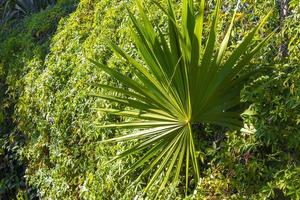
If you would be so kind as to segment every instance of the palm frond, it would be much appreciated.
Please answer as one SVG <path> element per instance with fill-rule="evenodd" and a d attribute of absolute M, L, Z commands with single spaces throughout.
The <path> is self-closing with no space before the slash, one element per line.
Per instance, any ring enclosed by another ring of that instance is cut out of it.
<path fill-rule="evenodd" d="M 249 48 L 253 43 L 253 38 L 260 28 L 265 24 L 270 13 L 251 31 L 227 59 L 223 61 L 234 25 L 235 18 L 234 14 L 224 38 L 220 45 L 217 45 L 217 27 L 219 23 L 221 0 L 217 0 L 206 44 L 202 44 L 205 0 L 201 0 L 198 15 L 195 14 L 193 0 L 183 0 L 182 17 L 181 23 L 176 19 L 174 10 L 171 0 L 167 0 L 167 10 L 156 1 L 152 2 L 168 16 L 168 35 L 164 35 L 158 26 L 149 19 L 142 3 L 138 0 L 137 3 L 140 17 L 136 18 L 128 9 L 129 16 L 133 25 L 132 37 L 146 65 L 144 65 L 135 60 L 115 44 L 110 45 L 113 51 L 122 58 L 126 60 L 131 67 L 133 73 L 139 80 L 133 80 L 117 71 L 93 60 L 90 60 L 106 73 L 115 78 L 131 90 L 130 91 L 111 86 L 100 85 L 105 90 L 113 91 L 119 95 L 97 94 L 98 97 L 121 104 L 127 108 L 123 110 L 102 108 L 98 111 L 125 117 L 133 118 L 136 120 L 99 126 L 99 128 L 120 128 L 134 130 L 134 133 L 111 139 L 103 142 L 115 142 L 133 140 L 138 141 L 135 146 L 116 156 L 113 160 L 143 151 L 143 156 L 128 170 L 127 174 L 149 163 L 139 177 L 154 172 L 145 189 L 145 193 L 154 183 L 160 174 L 164 172 L 164 177 L 158 191 L 158 196 L 170 179 L 174 183 L 179 181 L 183 166 L 185 166 L 186 189 L 189 185 L 190 168 L 193 172 L 196 183 L 200 177 L 198 160 L 194 143 L 192 125 L 204 123 L 209 123 L 232 128 L 240 128 L 242 124 L 239 111 L 231 110 L 240 103 L 239 93 L 243 87 L 243 82 L 248 78 L 250 73 L 242 76 L 240 73 L 243 68 L 248 65 L 253 57 L 270 38 L 269 36 L 256 45 L 253 50 L 249 52 Z"/>

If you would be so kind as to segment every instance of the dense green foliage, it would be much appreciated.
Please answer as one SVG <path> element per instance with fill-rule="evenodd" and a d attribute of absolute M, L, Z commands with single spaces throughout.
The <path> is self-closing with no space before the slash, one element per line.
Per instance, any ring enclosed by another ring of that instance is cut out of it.
<path fill-rule="evenodd" d="M 105 165 L 110 158 L 133 145 L 132 143 L 100 144 L 102 140 L 124 134 L 116 130 L 100 130 L 97 125 L 123 120 L 121 118 L 103 114 L 96 109 L 102 106 L 120 108 L 120 105 L 94 98 L 89 94 L 103 92 L 99 84 L 111 84 L 115 86 L 124 87 L 120 83 L 113 80 L 90 63 L 86 58 L 92 58 L 131 76 L 130 70 L 124 62 L 109 50 L 106 41 L 111 40 L 133 57 L 138 57 L 137 51 L 130 39 L 130 22 L 125 6 L 135 11 L 135 4 L 131 1 L 105 0 L 100 1 L 82 0 L 75 11 L 67 17 L 62 18 L 72 6 L 73 2 L 62 7 L 63 2 L 52 8 L 27 17 L 17 25 L 13 24 L 0 27 L 1 102 L 0 113 L 1 126 L 0 153 L 1 167 L 6 163 L 17 168 L 14 162 L 18 156 L 26 165 L 26 179 L 30 185 L 37 189 L 41 199 L 139 199 L 142 191 L 148 181 L 147 177 L 134 185 L 130 185 L 139 174 L 139 171 L 119 179 L 137 159 L 132 157 Z M 264 70 L 258 75 L 253 76 L 241 93 L 242 100 L 248 109 L 243 116 L 246 128 L 241 131 L 230 131 L 213 126 L 205 126 L 205 134 L 199 134 L 197 145 L 202 151 L 203 162 L 201 162 L 200 181 L 196 188 L 190 187 L 188 199 L 265 199 L 278 198 L 284 195 L 292 199 L 300 199 L 300 159 L 299 132 L 300 114 L 299 110 L 300 64 L 299 55 L 300 9 L 298 0 L 291 0 L 290 5 L 290 14 L 286 20 L 284 29 L 273 37 L 269 45 L 263 48 L 251 67 L 261 66 Z M 273 16 L 260 33 L 263 38 L 279 25 L 277 6 L 271 1 L 243 1 L 238 11 L 235 29 L 232 34 L 233 44 L 238 41 L 266 14 L 266 10 L 274 9 Z M 234 9 L 235 1 L 224 0 L 221 13 L 223 25 L 218 28 L 222 36 Z M 160 199 L 180 199 L 184 197 L 183 183 L 178 188 L 168 184 Z M 0 193 L 8 187 L 15 189 L 19 187 L 18 173 L 13 176 L 0 176 Z M 160 26 L 164 26 L 165 19 L 155 5 L 146 4 L 150 14 Z M 281 41 L 289 40 L 289 56 L 281 61 L 279 50 Z M 151 200 L 156 194 L 158 185 L 155 181 L 154 188 L 146 194 Z M 207 16 L 211 12 L 214 2 L 208 1 L 206 11 Z M 3 162 L 3 158 L 7 153 L 7 149 L 14 154 Z M 56 22 L 60 20 L 56 31 Z M 16 185 L 7 186 L 8 182 Z M 159 176 L 157 182 L 163 179 Z M 16 177 L 11 180 L 7 177 Z"/>
<path fill-rule="evenodd" d="M 35 194 L 30 187 L 26 186 L 24 176 L 23 178 L 26 164 L 21 162 L 17 153 L 18 148 L 23 145 L 26 140 L 26 136 L 15 127 L 17 122 L 14 113 L 14 109 L 24 88 L 25 83 L 22 78 L 26 73 L 30 71 L 35 62 L 43 65 L 45 58 L 49 51 L 50 40 L 56 29 L 58 21 L 72 10 L 75 6 L 74 2 L 64 3 L 62 2 L 57 5 L 44 11 L 29 16 L 22 19 L 13 20 L 1 25 L 0 34 L 0 88 L 1 92 L 0 101 L 0 160 L 1 162 L 0 167 L 1 171 L 0 180 L 0 199 L 11 199 L 18 191 L 21 197 L 24 189 L 24 196 L 28 192 L 30 198 L 34 198 Z"/>
<path fill-rule="evenodd" d="M 129 10 L 129 15 L 134 27 L 132 31 L 132 38 L 142 57 L 144 64 L 133 58 L 120 48 L 112 43 L 110 44 L 114 52 L 128 62 L 134 75 L 134 80 L 102 63 L 91 61 L 97 66 L 129 88 L 125 89 L 108 85 L 100 85 L 108 91 L 113 91 L 117 94 L 98 94 L 97 97 L 121 104 L 125 108 L 115 109 L 103 107 L 99 110 L 104 113 L 124 117 L 121 122 L 98 126 L 102 129 L 127 129 L 129 134 L 104 141 L 111 142 L 138 141 L 136 145 L 117 155 L 113 160 L 143 153 L 141 157 L 135 162 L 123 176 L 140 168 L 144 168 L 136 181 L 141 180 L 142 176 L 151 175 L 144 192 L 146 193 L 156 181 L 158 177 L 163 176 L 163 180 L 160 184 L 155 200 L 164 189 L 166 184 L 171 180 L 173 185 L 182 182 L 181 176 L 185 174 L 185 195 L 187 195 L 187 190 L 199 181 L 199 159 L 204 163 L 199 146 L 195 145 L 199 140 L 197 136 L 206 134 L 202 127 L 211 124 L 239 129 L 243 127 L 241 116 L 243 110 L 240 106 L 241 101 L 240 94 L 245 82 L 259 70 L 245 69 L 253 58 L 274 34 L 272 33 L 256 44 L 252 41 L 256 34 L 265 23 L 270 15 L 270 11 L 260 22 L 229 55 L 227 50 L 236 17 L 237 8 L 231 20 L 229 27 L 222 41 L 218 44 L 218 33 L 217 28 L 220 23 L 220 15 L 221 1 L 217 1 L 207 35 L 203 34 L 204 30 L 204 23 L 205 1 L 201 0 L 198 15 L 195 14 L 194 2 L 183 0 L 182 5 L 181 24 L 179 24 L 171 1 L 167 1 L 169 9 L 165 10 L 159 3 L 158 8 L 168 16 L 168 36 L 164 35 L 160 27 L 150 20 L 149 20 L 141 1 L 137 1 L 140 18 L 136 18 Z M 135 118 L 126 122 L 126 118 Z M 203 44 L 203 36 L 207 42 Z M 193 171 L 193 177 L 189 174 Z"/>

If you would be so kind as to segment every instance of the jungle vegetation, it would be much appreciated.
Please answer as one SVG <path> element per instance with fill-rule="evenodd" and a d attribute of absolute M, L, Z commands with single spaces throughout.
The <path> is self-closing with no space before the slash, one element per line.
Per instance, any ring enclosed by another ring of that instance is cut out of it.
<path fill-rule="evenodd" d="M 152 199 L 300 199 L 300 2 L 296 0 L 180 0 L 100 0 L 0 0 L 0 199 Z"/>

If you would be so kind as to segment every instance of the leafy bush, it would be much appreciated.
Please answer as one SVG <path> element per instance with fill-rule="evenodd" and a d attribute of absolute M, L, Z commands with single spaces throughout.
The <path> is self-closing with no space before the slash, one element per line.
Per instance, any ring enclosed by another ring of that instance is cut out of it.
<path fill-rule="evenodd" d="M 24 88 L 24 83 L 21 78 L 30 70 L 30 63 L 38 62 L 42 64 L 48 51 L 51 37 L 54 33 L 59 19 L 67 14 L 75 6 L 71 2 L 68 4 L 60 4 L 52 8 L 36 14 L 27 17 L 17 23 L 13 22 L 0 25 L 0 90 L 1 94 L 0 99 L 0 155 L 1 165 L 0 167 L 2 172 L 0 176 L 0 199 L 13 199 L 19 190 L 21 196 L 27 196 L 33 200 L 36 192 L 25 184 L 24 173 L 26 164 L 20 161 L 17 151 L 24 143 L 26 139 L 22 133 L 15 127 L 14 106 L 19 100 L 19 96 Z"/>
<path fill-rule="evenodd" d="M 119 160 L 109 165 L 105 165 L 111 157 L 133 146 L 136 143 L 101 144 L 102 140 L 123 135 L 119 130 L 100 130 L 97 126 L 123 119 L 102 113 L 96 108 L 103 107 L 122 109 L 121 105 L 91 97 L 92 93 L 112 94 L 112 90 L 107 93 L 99 87 L 99 83 L 124 88 L 122 84 L 110 78 L 89 63 L 88 58 L 96 60 L 132 78 L 131 71 L 125 62 L 112 53 L 107 47 L 107 41 L 112 41 L 135 59 L 140 59 L 130 37 L 130 23 L 125 6 L 135 12 L 137 6 L 131 1 L 106 0 L 100 1 L 82 0 L 76 10 L 67 18 L 61 20 L 53 38 L 40 43 L 35 37 L 45 30 L 51 30 L 46 17 L 38 23 L 38 17 L 24 36 L 2 26 L 1 38 L 20 36 L 16 38 L 1 39 L 0 57 L 4 72 L 4 79 L 9 97 L 15 105 L 13 118 L 17 130 L 27 136 L 25 146 L 18 149 L 23 161 L 27 163 L 26 178 L 29 184 L 37 188 L 39 195 L 43 199 L 142 199 L 142 190 L 149 179 L 145 176 L 138 184 L 131 185 L 141 171 L 119 179 L 137 159 L 134 155 L 124 160 Z M 200 166 L 200 181 L 196 188 L 189 188 L 190 195 L 187 199 L 277 199 L 283 196 L 297 199 L 299 195 L 299 180 L 298 176 L 299 162 L 299 147 L 296 141 L 299 137 L 299 44 L 299 19 L 299 7 L 296 0 L 289 2 L 292 13 L 286 20 L 286 32 L 290 41 L 289 49 L 290 55 L 283 62 L 279 61 L 278 49 L 282 39 L 282 34 L 277 34 L 271 39 L 271 44 L 261 50 L 261 56 L 253 60 L 251 67 L 262 66 L 265 70 L 250 80 L 240 95 L 249 110 L 243 114 L 245 126 L 242 131 L 231 131 L 210 125 L 205 127 L 206 134 L 200 135 L 195 144 L 202 152 L 203 161 Z M 243 2 L 239 7 L 236 21 L 237 27 L 232 33 L 232 46 L 229 50 L 234 49 L 242 38 L 258 20 L 267 10 L 277 8 L 273 1 L 260 0 L 255 3 L 251 1 Z M 168 183 L 161 195 L 160 199 L 184 199 L 184 183 L 177 188 Z M 222 4 L 221 19 L 222 23 L 218 30 L 222 33 L 232 16 L 234 1 L 227 0 Z M 157 8 L 146 1 L 145 6 L 149 11 L 149 16 L 164 30 L 163 25 L 167 20 Z M 278 26 L 278 15 L 275 9 L 273 16 L 259 34 L 263 37 L 267 35 Z M 164 176 L 159 176 L 145 198 L 153 199 Z M 46 13 L 58 20 L 60 16 L 47 10 L 41 13 Z M 175 13 L 179 16 L 180 0 L 175 6 Z M 207 19 L 212 13 L 208 8 L 204 14 Z M 216 5 L 212 0 L 206 3 L 211 8 Z M 23 26 L 18 26 L 21 31 Z M 210 24 L 204 23 L 206 27 Z"/>

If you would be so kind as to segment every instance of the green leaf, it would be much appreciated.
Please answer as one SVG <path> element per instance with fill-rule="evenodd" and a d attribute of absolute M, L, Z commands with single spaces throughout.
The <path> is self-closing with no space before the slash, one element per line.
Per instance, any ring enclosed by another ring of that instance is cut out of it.
<path fill-rule="evenodd" d="M 129 132 L 120 137 L 109 139 L 102 142 L 118 142 L 135 141 L 135 145 L 116 156 L 112 161 L 131 155 L 141 155 L 123 176 L 133 172 L 138 169 L 143 168 L 139 176 L 133 184 L 144 176 L 150 175 L 145 193 L 150 189 L 162 174 L 164 174 L 157 192 L 157 198 L 169 182 L 178 183 L 182 168 L 185 167 L 185 192 L 187 196 L 191 175 L 197 184 L 200 178 L 199 159 L 196 152 L 199 147 L 195 147 L 192 124 L 202 124 L 209 123 L 235 129 L 239 129 L 244 126 L 241 117 L 242 111 L 235 109 L 240 103 L 240 92 L 244 86 L 244 82 L 257 71 L 250 71 L 240 74 L 263 45 L 267 43 L 272 36 L 272 33 L 255 46 L 253 50 L 248 49 L 254 44 L 254 36 L 266 22 L 270 13 L 248 34 L 240 45 L 234 49 L 232 53 L 228 54 L 228 47 L 235 20 L 235 12 L 228 27 L 226 35 L 218 45 L 217 28 L 220 16 L 221 0 L 217 0 L 215 10 L 212 15 L 212 21 L 210 25 L 208 37 L 205 44 L 202 44 L 204 21 L 205 0 L 201 0 L 199 12 L 196 17 L 193 0 L 183 0 L 182 7 L 181 23 L 177 20 L 171 0 L 167 0 L 167 10 L 156 1 L 152 1 L 168 18 L 167 33 L 163 32 L 159 26 L 149 18 L 140 0 L 138 0 L 137 5 L 139 12 L 139 17 L 135 17 L 132 12 L 128 10 L 129 16 L 133 25 L 132 37 L 145 64 L 141 64 L 112 42 L 110 45 L 114 52 L 127 61 L 134 79 L 129 78 L 118 71 L 95 61 L 91 61 L 101 69 L 124 85 L 128 89 L 103 85 L 98 85 L 110 94 L 93 95 L 103 99 L 120 104 L 125 109 L 100 108 L 99 111 L 108 114 L 122 116 L 121 123 L 100 124 L 98 128 L 115 129 L 123 129 Z M 227 60 L 223 60 L 225 55 L 229 55 Z"/>

